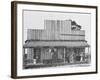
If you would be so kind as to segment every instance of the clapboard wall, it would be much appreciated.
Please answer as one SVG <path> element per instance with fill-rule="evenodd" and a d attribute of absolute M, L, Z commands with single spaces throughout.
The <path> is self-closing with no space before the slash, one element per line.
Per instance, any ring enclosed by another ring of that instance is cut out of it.
<path fill-rule="evenodd" d="M 71 24 L 71 20 L 44 20 L 44 29 L 28 29 L 27 32 L 27 40 L 85 40 L 85 31 L 83 30 L 73 30 L 71 29 L 72 25 Z"/>

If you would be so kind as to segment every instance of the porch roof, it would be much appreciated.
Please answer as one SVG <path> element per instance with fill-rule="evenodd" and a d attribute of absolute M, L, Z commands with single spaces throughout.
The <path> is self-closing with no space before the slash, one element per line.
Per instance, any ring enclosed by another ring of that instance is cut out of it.
<path fill-rule="evenodd" d="M 85 41 L 27 41 L 23 46 L 24 48 L 35 47 L 48 47 L 46 46 L 53 47 L 89 47 L 88 43 Z"/>

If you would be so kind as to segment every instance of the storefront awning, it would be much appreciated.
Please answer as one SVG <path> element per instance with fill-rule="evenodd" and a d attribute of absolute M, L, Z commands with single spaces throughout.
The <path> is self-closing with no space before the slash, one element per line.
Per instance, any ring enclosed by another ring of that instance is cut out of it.
<path fill-rule="evenodd" d="M 23 47 L 25 48 L 34 47 L 48 47 L 46 46 L 53 47 L 61 47 L 59 46 L 64 47 L 89 47 L 89 46 L 86 41 L 27 41 L 24 45 Z"/>

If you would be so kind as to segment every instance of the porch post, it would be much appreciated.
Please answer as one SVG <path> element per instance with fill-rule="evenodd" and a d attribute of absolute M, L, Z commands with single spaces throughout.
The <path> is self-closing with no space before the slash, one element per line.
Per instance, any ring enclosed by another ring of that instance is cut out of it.
<path fill-rule="evenodd" d="M 34 64 L 34 46 L 32 49 L 32 61 Z"/>
<path fill-rule="evenodd" d="M 88 46 L 88 62 L 90 62 L 90 50 Z"/>
<path fill-rule="evenodd" d="M 25 57 L 25 48 L 23 48 L 23 60 Z"/>
<path fill-rule="evenodd" d="M 23 68 L 25 68 L 25 48 L 23 48 Z"/>
<path fill-rule="evenodd" d="M 42 47 L 40 47 L 40 63 L 43 63 L 42 58 Z"/>
<path fill-rule="evenodd" d="M 65 62 L 65 54 L 66 52 L 64 47 L 64 49 L 64 64 Z"/>
<path fill-rule="evenodd" d="M 29 54 L 30 53 L 29 55 L 30 59 L 30 63 L 33 63 L 33 48 L 30 48 Z"/>

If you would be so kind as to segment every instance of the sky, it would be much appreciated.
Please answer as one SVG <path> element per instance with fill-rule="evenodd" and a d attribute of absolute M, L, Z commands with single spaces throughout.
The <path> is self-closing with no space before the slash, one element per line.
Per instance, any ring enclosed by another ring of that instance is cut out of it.
<path fill-rule="evenodd" d="M 69 12 L 61 12 L 47 11 L 41 11 L 37 10 L 39 11 L 34 10 L 36 11 L 32 10 L 24 10 L 23 13 L 23 22 L 24 26 L 23 24 L 24 32 L 23 30 L 24 36 L 23 40 L 25 41 L 27 38 L 27 29 L 44 29 L 44 20 L 48 19 L 53 20 L 67 20 L 72 19 L 70 20 L 76 21 L 76 23 L 82 26 L 82 29 L 80 30 L 85 30 L 85 40 L 89 41 L 88 42 L 89 45 L 91 43 L 90 39 L 91 41 L 91 14 L 89 13 L 83 13 Z"/>

